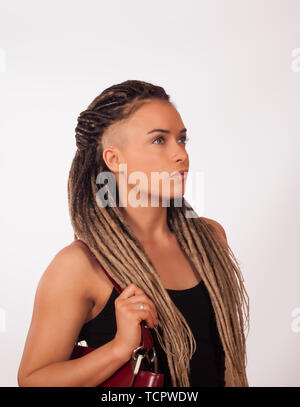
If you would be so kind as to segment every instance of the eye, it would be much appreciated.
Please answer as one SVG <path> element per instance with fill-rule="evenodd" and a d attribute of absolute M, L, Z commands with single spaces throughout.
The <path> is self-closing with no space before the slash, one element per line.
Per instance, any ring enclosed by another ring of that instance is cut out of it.
<path fill-rule="evenodd" d="M 179 139 L 184 139 L 184 143 L 182 144 L 186 144 L 189 139 L 187 136 L 183 136 Z M 154 142 L 157 140 L 162 139 L 164 140 L 164 137 L 160 136 L 158 137 L 157 138 L 153 140 L 153 144 L 158 144 Z M 160 144 L 162 143 L 157 143 Z"/>
<path fill-rule="evenodd" d="M 190 140 L 189 139 L 187 136 L 183 136 L 182 138 L 181 136 L 181 140 L 183 137 L 184 141 L 185 139 L 184 144 L 188 143 L 186 142 Z"/>
<path fill-rule="evenodd" d="M 156 143 L 154 143 L 155 141 L 160 139 L 164 139 L 164 137 L 163 137 L 159 136 L 161 137 L 156 138 L 153 142 L 153 144 L 158 144 Z M 157 143 L 159 144 L 161 144 L 161 143 Z"/>

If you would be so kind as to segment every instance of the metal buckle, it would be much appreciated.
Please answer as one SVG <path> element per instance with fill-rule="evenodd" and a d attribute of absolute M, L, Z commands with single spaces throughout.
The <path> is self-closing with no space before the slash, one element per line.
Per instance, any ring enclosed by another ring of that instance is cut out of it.
<path fill-rule="evenodd" d="M 141 345 L 132 351 L 132 358 L 135 362 L 136 361 L 134 369 L 134 375 L 136 375 L 139 371 L 142 360 L 146 357 L 149 363 L 153 363 L 154 361 L 154 372 L 157 373 L 157 356 L 154 347 L 145 350 L 144 349 L 142 354 L 137 352 L 142 348 L 142 345 Z M 152 351 L 152 355 L 150 358 L 149 353 L 151 351 Z"/>
<path fill-rule="evenodd" d="M 145 357 L 145 353 L 143 354 L 139 353 L 138 355 L 137 353 L 142 347 L 142 345 L 139 346 L 133 350 L 132 354 L 132 358 L 135 362 L 136 361 L 134 368 L 134 373 L 133 371 L 134 376 L 137 375 L 140 368 L 141 363 L 143 358 Z"/>
<path fill-rule="evenodd" d="M 157 367 L 158 369 L 157 362 L 157 357 L 156 352 L 154 347 L 150 348 L 147 352 L 146 355 L 145 355 L 149 363 L 154 363 L 154 372 L 157 373 Z M 149 352 L 152 351 L 152 355 L 151 359 L 149 356 Z"/>

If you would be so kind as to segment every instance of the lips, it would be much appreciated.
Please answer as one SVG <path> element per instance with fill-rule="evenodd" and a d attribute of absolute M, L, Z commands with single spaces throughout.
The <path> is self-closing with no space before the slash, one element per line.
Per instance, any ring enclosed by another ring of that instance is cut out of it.
<path fill-rule="evenodd" d="M 188 170 L 179 170 L 181 171 L 176 171 L 172 173 L 171 172 L 170 178 L 176 177 L 180 177 L 183 178 L 187 176 Z"/>

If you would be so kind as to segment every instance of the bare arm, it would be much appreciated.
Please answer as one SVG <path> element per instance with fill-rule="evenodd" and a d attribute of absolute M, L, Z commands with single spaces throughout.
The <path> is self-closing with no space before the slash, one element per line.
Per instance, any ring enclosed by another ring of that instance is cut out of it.
<path fill-rule="evenodd" d="M 94 387 L 107 379 L 130 358 L 130 354 L 114 339 L 79 359 L 69 360 L 71 354 L 81 328 L 86 319 L 87 313 L 91 306 L 91 300 L 88 296 L 87 285 L 88 271 L 92 266 L 80 248 L 72 246 L 67 246 L 56 255 L 40 279 L 36 292 L 31 323 L 26 340 L 24 350 L 18 372 L 18 386 L 33 387 L 46 386 L 55 387 L 63 386 L 70 387 L 74 386 L 78 387 L 85 386 Z"/>
<path fill-rule="evenodd" d="M 88 354 L 78 359 L 63 361 L 51 363 L 45 367 L 39 368 L 25 377 L 20 374 L 18 381 L 20 387 L 95 387 L 107 379 L 131 357 L 124 357 L 112 340 Z"/>

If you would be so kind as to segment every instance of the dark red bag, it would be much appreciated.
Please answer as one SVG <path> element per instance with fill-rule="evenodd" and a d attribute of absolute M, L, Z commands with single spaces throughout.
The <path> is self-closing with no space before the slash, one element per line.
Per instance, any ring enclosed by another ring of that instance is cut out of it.
<path fill-rule="evenodd" d="M 157 356 L 155 350 L 151 333 L 146 324 L 145 319 L 141 323 L 142 335 L 140 346 L 133 350 L 131 359 L 122 366 L 109 378 L 96 387 L 163 387 L 164 377 L 164 373 L 157 372 Z M 87 354 L 96 349 L 88 346 L 83 346 L 76 344 L 72 352 L 70 359 L 78 358 Z M 113 284 L 119 294 L 122 292 L 121 287 L 112 278 L 101 265 L 95 255 L 96 259 L 99 265 Z M 79 239 L 83 243 L 88 247 L 86 243 Z M 154 368 L 150 365 L 154 363 Z M 148 355 L 150 351 L 151 357 Z"/>

